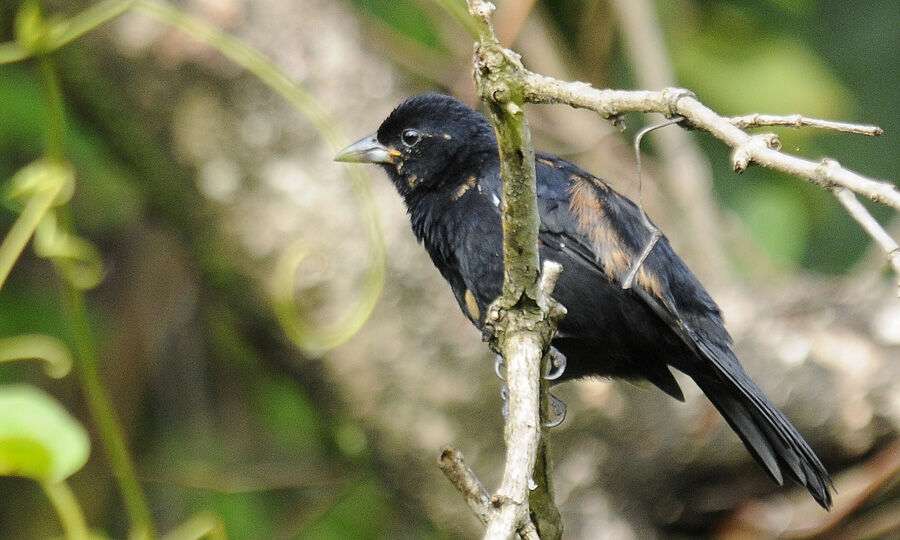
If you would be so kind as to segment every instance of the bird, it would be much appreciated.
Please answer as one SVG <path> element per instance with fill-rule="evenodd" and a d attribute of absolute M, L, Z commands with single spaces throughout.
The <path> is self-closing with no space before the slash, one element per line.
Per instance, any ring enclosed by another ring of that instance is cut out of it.
<path fill-rule="evenodd" d="M 559 381 L 596 376 L 648 381 L 677 400 L 684 401 L 684 395 L 672 372 L 672 367 L 692 378 L 768 475 L 781 486 L 786 476 L 806 488 L 818 504 L 827 510 L 832 506 L 833 481 L 818 457 L 787 418 L 749 377 L 732 350 L 733 340 L 726 329 L 720 308 L 662 234 L 637 271 L 629 288 L 621 286 L 633 263 L 652 237 L 641 208 L 600 179 L 564 159 L 548 153 L 535 152 L 537 203 L 540 219 L 538 243 L 540 259 L 558 262 L 563 267 L 552 296 L 567 309 L 551 344 L 565 359 L 565 369 Z M 452 291 L 464 315 L 484 332 L 487 308 L 502 292 L 503 274 L 501 210 L 502 184 L 497 140 L 490 122 L 472 107 L 448 95 L 429 93 L 410 97 L 394 109 L 375 132 L 337 153 L 335 161 L 381 165 L 405 204 L 413 232 Z"/>

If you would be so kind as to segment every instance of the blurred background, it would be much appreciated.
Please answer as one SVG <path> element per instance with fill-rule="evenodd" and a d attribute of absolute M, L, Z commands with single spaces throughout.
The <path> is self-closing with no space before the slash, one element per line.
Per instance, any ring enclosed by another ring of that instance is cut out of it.
<path fill-rule="evenodd" d="M 498 380 L 492 375 L 491 356 L 411 233 L 403 205 L 379 169 L 363 169 L 372 181 L 355 188 L 321 133 L 281 97 L 208 46 L 139 14 L 130 12 L 56 52 L 66 119 L 65 148 L 78 182 L 70 207 L 74 230 L 100 248 L 105 280 L 86 297 L 104 379 L 122 423 L 157 526 L 165 532 L 202 509 L 220 515 L 230 538 L 456 538 L 477 536 L 482 528 L 435 465 L 442 444 L 459 448 L 490 490 L 500 481 L 503 453 Z M 569 405 L 569 417 L 551 435 L 557 498 L 569 538 L 827 537 L 900 538 L 900 312 L 895 279 L 886 272 L 885 258 L 830 194 L 800 180 L 753 168 L 739 176 L 731 172 L 729 149 L 708 135 L 669 128 L 647 136 L 643 195 L 648 211 L 720 304 L 747 370 L 800 429 L 837 479 L 836 509 L 826 514 L 793 485 L 781 490 L 765 476 L 696 387 L 682 380 L 688 402 L 679 404 L 656 390 L 601 380 L 568 383 L 554 391 Z M 861 2 L 790 0 L 671 1 L 499 0 L 494 22 L 501 41 L 521 53 L 526 67 L 539 73 L 611 88 L 687 87 L 722 115 L 792 114 L 881 125 L 886 134 L 877 138 L 812 130 L 777 129 L 786 151 L 814 159 L 828 156 L 869 177 L 896 180 L 900 162 L 900 11 L 895 0 Z M 442 5 L 463 3 L 420 0 L 186 0 L 178 5 L 263 52 L 314 98 L 351 141 L 370 133 L 407 96 L 429 90 L 448 92 L 474 105 L 470 37 Z M 637 128 L 660 119 L 628 115 L 623 133 L 591 113 L 558 106 L 528 106 L 536 148 L 561 154 L 636 198 L 633 140 Z M 93 436 L 91 459 L 70 481 L 92 528 L 115 539 L 127 536 L 129 524 L 76 375 L 50 381 L 34 363 L 0 364 L 0 384 L 28 382 L 59 399 Z M 274 316 L 270 296 L 279 262 L 301 250 L 311 254 L 294 272 L 296 314 L 317 328 L 340 324 L 362 299 L 380 248 L 369 233 L 374 208 L 387 256 L 383 289 L 369 321 L 348 342 L 327 351 L 300 350 Z M 0 64 L 0 177 L 4 180 L 41 155 L 46 108 L 34 63 Z M 61 307 L 59 280 L 50 264 L 27 249 L 0 293 L 0 335 L 43 332 L 69 342 L 71 330 Z M 0 538 L 44 538 L 61 535 L 58 520 L 37 483 L 0 476 Z M 11 41 L 18 0 L 0 2 L 0 39 Z M 82 11 L 93 1 L 46 1 L 45 10 L 63 17 Z M 868 206 L 897 239 L 900 220 L 882 207 Z M 18 215 L 3 207 L 0 230 L 8 231 Z"/>

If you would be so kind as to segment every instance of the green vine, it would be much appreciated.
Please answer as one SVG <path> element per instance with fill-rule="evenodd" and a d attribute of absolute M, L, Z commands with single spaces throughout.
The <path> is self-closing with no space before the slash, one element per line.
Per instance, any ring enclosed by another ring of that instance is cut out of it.
<path fill-rule="evenodd" d="M 47 361 L 47 374 L 53 377 L 65 376 L 74 364 L 132 524 L 132 538 L 156 538 L 155 528 L 126 443 L 125 436 L 100 378 L 98 348 L 91 330 L 83 292 L 101 283 L 104 266 L 99 252 L 92 244 L 68 231 L 65 207 L 75 190 L 75 172 L 65 160 L 65 114 L 62 93 L 51 53 L 132 9 L 197 38 L 252 73 L 295 106 L 336 152 L 348 142 L 317 101 L 259 52 L 217 28 L 167 4 L 143 0 L 110 0 L 93 6 L 65 20 L 44 17 L 39 0 L 25 0 L 16 15 L 14 42 L 0 43 L 0 65 L 34 58 L 44 94 L 47 111 L 44 136 L 44 157 L 16 172 L 6 193 L 8 202 L 19 205 L 20 214 L 0 246 L 0 289 L 31 238 L 37 255 L 50 260 L 63 282 L 62 298 L 76 352 L 75 356 L 57 338 L 36 334 L 0 338 L 0 362 L 33 358 Z M 351 167 L 345 168 L 361 207 L 371 247 L 371 261 L 366 274 L 361 297 L 343 321 L 328 328 L 317 328 L 301 319 L 294 300 L 293 287 L 295 275 L 307 252 L 303 245 L 286 250 L 277 266 L 272 295 L 273 308 L 287 335 L 307 353 L 319 353 L 341 343 L 356 333 L 372 312 L 383 285 L 385 269 L 385 251 L 374 200 L 363 172 Z M 45 481 L 40 484 L 59 515 L 67 538 L 76 539 L 91 537 L 76 497 L 64 481 Z M 227 538 L 220 518 L 202 513 L 190 519 L 164 537 L 171 540 L 183 540 L 206 537 L 217 539 Z"/>
<path fill-rule="evenodd" d="M 64 482 L 53 483 L 45 482 L 41 486 L 60 518 L 66 538 L 70 540 L 88 540 L 91 535 L 82 511 L 77 499 L 68 484 Z"/>
<path fill-rule="evenodd" d="M 67 375 L 71 370 L 73 362 L 72 355 L 66 345 L 54 337 L 40 334 L 26 334 L 4 338 L 0 338 L 0 363 L 17 360 L 34 359 L 43 360 L 46 364 L 45 370 L 48 376 L 58 379 Z"/>
<path fill-rule="evenodd" d="M 369 265 L 364 280 L 360 299 L 343 320 L 328 328 L 318 328 L 301 318 L 294 299 L 294 285 L 296 272 L 310 252 L 304 245 L 295 245 L 285 250 L 276 265 L 271 292 L 273 310 L 287 336 L 302 350 L 308 354 L 319 354 L 340 344 L 356 334 L 371 314 L 383 288 L 386 263 L 385 250 L 375 201 L 369 186 L 368 177 L 357 167 L 344 166 L 344 172 L 348 175 L 362 211 L 371 252 Z M 350 142 L 313 97 L 259 52 L 212 25 L 161 2 L 141 0 L 134 4 L 135 9 L 164 23 L 180 30 L 205 43 L 253 74 L 292 104 L 313 126 L 336 153 Z"/>

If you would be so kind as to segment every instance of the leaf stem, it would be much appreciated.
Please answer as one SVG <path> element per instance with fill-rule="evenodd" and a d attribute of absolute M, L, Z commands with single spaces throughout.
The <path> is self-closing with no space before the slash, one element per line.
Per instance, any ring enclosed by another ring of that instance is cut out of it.
<path fill-rule="evenodd" d="M 81 506 L 66 481 L 56 483 L 44 482 L 40 485 L 59 516 L 65 536 L 68 540 L 89 540 L 91 536 Z"/>
<path fill-rule="evenodd" d="M 44 91 L 47 108 L 47 116 L 45 136 L 45 155 L 55 162 L 63 161 L 64 148 L 63 144 L 65 129 L 65 117 L 59 80 L 50 57 L 42 54 L 37 60 L 38 71 Z"/>
<path fill-rule="evenodd" d="M 100 440 L 108 457 L 115 476 L 126 508 L 134 528 L 146 538 L 155 538 L 156 534 L 149 508 L 136 474 L 133 462 L 128 450 L 122 428 L 116 416 L 111 402 L 102 383 L 99 368 L 99 360 L 96 344 L 90 328 L 84 301 L 83 291 L 64 281 L 63 302 L 76 350 L 75 359 L 76 369 L 86 397 L 91 414 L 97 425 Z"/>

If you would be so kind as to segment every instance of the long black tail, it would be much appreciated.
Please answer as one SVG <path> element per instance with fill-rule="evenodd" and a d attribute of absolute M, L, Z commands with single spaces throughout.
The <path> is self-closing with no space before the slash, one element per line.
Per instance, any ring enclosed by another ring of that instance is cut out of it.
<path fill-rule="evenodd" d="M 831 492 L 834 484 L 829 474 L 808 444 L 787 419 L 769 400 L 758 386 L 741 369 L 740 373 L 727 373 L 724 379 L 697 378 L 696 382 L 740 438 L 757 461 L 779 485 L 783 485 L 783 478 L 785 474 L 807 488 L 815 500 L 825 509 L 830 509 L 832 502 Z"/>

